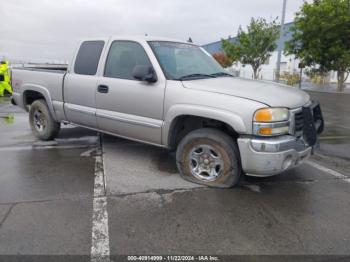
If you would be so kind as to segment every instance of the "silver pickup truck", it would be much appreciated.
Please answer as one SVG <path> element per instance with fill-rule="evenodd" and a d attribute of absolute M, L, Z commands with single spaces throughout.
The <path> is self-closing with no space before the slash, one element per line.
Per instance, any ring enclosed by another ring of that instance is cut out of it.
<path fill-rule="evenodd" d="M 190 181 L 210 186 L 226 188 L 236 185 L 243 174 L 254 176 L 271 176 L 297 166 L 310 156 L 317 141 L 317 135 L 323 131 L 323 119 L 319 104 L 310 100 L 309 95 L 294 88 L 271 82 L 248 80 L 234 77 L 222 68 L 205 50 L 193 44 L 164 38 L 142 37 L 111 37 L 84 41 L 80 44 L 75 56 L 67 70 L 55 70 L 20 68 L 12 69 L 13 102 L 28 111 L 31 128 L 36 137 L 42 140 L 55 139 L 60 129 L 60 123 L 70 123 L 113 135 L 170 149 L 176 151 L 176 162 L 182 177 Z"/>

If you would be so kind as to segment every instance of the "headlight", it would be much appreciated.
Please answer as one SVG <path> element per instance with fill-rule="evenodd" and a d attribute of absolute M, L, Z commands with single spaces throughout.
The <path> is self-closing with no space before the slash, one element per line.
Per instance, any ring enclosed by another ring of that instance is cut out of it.
<path fill-rule="evenodd" d="M 290 122 L 289 120 L 290 116 L 288 108 L 263 108 L 256 111 L 253 118 L 253 132 L 255 135 L 266 136 L 281 135 L 289 133 L 289 126 Z"/>
<path fill-rule="evenodd" d="M 264 108 L 257 110 L 254 115 L 254 121 L 257 122 L 274 122 L 287 121 L 289 118 L 289 110 L 286 108 Z"/>

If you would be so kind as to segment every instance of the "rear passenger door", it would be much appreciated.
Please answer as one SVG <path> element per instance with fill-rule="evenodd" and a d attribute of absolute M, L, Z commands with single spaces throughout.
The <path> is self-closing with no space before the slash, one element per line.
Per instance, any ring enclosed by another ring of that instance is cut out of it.
<path fill-rule="evenodd" d="M 108 54 L 105 65 L 104 74 L 100 79 L 98 84 L 100 88 L 96 95 L 97 116 L 97 120 L 99 128 L 107 132 L 119 135 L 125 137 L 155 144 L 161 144 L 161 132 L 163 113 L 163 103 L 165 88 L 165 79 L 158 76 L 158 81 L 154 83 L 145 82 L 134 79 L 132 75 L 132 71 L 136 65 L 145 65 L 152 66 L 151 60 L 146 51 L 144 46 L 137 42 L 131 41 L 117 40 L 112 42 Z"/>
<path fill-rule="evenodd" d="M 67 120 L 73 123 L 92 128 L 97 128 L 96 113 L 96 92 L 98 80 L 97 71 L 99 63 L 105 42 L 101 40 L 97 41 L 86 41 L 82 43 L 77 54 L 72 68 L 65 78 L 64 87 L 64 100 L 65 102 L 64 107 Z"/>

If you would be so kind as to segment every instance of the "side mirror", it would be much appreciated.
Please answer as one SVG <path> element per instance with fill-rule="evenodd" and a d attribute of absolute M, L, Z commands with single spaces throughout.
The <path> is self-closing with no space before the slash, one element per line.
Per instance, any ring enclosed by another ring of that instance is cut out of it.
<path fill-rule="evenodd" d="M 136 65 L 133 70 L 132 72 L 132 76 L 136 79 L 141 81 L 145 81 L 151 83 L 153 83 L 157 81 L 157 77 L 152 66 L 140 65 Z"/>

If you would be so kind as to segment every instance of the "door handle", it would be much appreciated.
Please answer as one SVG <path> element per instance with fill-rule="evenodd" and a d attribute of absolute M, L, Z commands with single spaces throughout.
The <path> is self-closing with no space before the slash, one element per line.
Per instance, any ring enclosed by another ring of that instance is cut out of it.
<path fill-rule="evenodd" d="M 97 89 L 98 92 L 101 93 L 108 93 L 109 91 L 109 87 L 105 85 L 99 85 Z"/>

